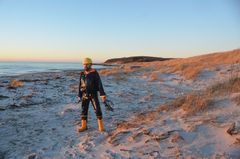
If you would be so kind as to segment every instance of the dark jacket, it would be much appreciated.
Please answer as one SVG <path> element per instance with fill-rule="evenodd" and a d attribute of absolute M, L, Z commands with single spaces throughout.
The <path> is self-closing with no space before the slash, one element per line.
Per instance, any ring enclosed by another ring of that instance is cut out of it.
<path fill-rule="evenodd" d="M 87 74 L 86 74 L 83 72 L 80 73 L 79 91 L 78 95 L 81 99 L 83 95 L 84 94 L 88 96 L 89 95 L 96 95 L 98 91 L 100 92 L 100 96 L 104 96 L 105 94 L 100 77 L 97 71 L 93 69 Z"/>

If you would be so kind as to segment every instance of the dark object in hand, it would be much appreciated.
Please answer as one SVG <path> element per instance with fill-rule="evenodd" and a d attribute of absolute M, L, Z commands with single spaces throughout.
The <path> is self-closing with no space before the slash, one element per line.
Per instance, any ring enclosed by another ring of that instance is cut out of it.
<path fill-rule="evenodd" d="M 102 103 L 106 104 L 105 105 L 106 110 L 108 111 L 112 111 L 113 112 L 114 111 L 113 106 L 114 105 L 112 101 L 108 100 L 104 100 L 106 101 Z"/>

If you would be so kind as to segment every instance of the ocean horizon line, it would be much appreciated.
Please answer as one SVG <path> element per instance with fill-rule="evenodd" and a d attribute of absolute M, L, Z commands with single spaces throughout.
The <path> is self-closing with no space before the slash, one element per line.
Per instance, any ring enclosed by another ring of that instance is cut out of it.
<path fill-rule="evenodd" d="M 1 63 L 15 63 L 13 62 L 18 63 L 26 63 L 24 62 L 31 63 L 80 63 L 81 65 L 81 61 L 31 61 L 25 60 L 27 61 L 17 60 L 12 60 L 14 61 L 10 60 L 9 61 L 7 60 L 0 60 Z"/>
<path fill-rule="evenodd" d="M 81 62 L 24 62 L 22 61 L 18 62 L 14 62 L 10 61 L 12 62 L 0 62 L 0 76 L 8 76 L 19 75 L 29 73 L 48 72 L 56 72 L 68 70 L 82 70 L 83 68 L 83 66 Z M 107 66 L 105 66 L 97 65 L 93 67 L 98 69 L 101 68 L 106 67 Z"/>

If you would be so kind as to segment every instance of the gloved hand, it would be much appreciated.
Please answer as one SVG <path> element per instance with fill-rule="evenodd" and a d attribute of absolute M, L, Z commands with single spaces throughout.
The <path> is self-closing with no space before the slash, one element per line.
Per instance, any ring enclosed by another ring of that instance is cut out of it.
<path fill-rule="evenodd" d="M 104 102 L 106 101 L 106 96 L 100 96 L 100 97 L 103 103 Z"/>

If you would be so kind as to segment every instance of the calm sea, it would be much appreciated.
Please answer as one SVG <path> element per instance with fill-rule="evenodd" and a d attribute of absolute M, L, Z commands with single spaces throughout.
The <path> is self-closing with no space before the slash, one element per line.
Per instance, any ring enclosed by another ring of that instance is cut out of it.
<path fill-rule="evenodd" d="M 60 62 L 59 62 L 0 62 L 0 76 L 10 76 L 23 74 L 27 73 L 46 72 L 57 72 L 65 70 L 78 70 L 83 69 L 83 67 L 81 63 Z M 94 68 L 99 68 L 102 66 L 94 66 Z"/>

